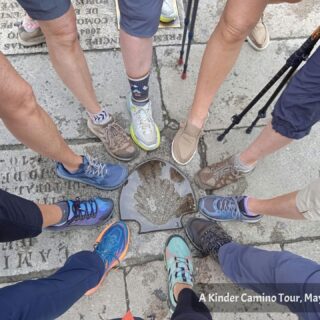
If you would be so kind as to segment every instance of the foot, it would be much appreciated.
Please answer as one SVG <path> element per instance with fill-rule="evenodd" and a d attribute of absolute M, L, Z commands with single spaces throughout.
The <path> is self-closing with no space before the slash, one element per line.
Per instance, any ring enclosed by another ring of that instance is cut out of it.
<path fill-rule="evenodd" d="M 106 124 L 100 125 L 94 124 L 91 119 L 88 119 L 87 125 L 91 132 L 97 136 L 103 143 L 106 148 L 107 152 L 113 157 L 119 160 L 124 161 L 128 161 L 132 160 L 138 156 L 138 150 L 130 138 L 126 133 L 124 129 L 117 123 L 111 115 L 109 115 L 110 119 Z"/>
<path fill-rule="evenodd" d="M 61 163 L 57 163 L 56 171 L 58 176 L 65 179 L 75 181 L 93 186 L 99 189 L 108 190 L 113 190 L 118 188 L 122 185 L 127 181 L 128 174 L 128 170 L 126 166 L 106 163 L 102 163 L 92 158 L 88 156 L 83 156 L 83 162 L 80 166 L 78 170 L 74 172 L 69 172 Z"/>
<path fill-rule="evenodd" d="M 265 50 L 268 46 L 270 43 L 270 38 L 268 30 L 266 25 L 265 24 L 262 16 L 257 24 L 250 34 L 247 38 L 247 39 L 249 43 L 255 50 L 260 51 Z"/>
<path fill-rule="evenodd" d="M 230 221 L 234 220 L 239 221 L 250 223 L 254 223 L 260 221 L 263 217 L 260 215 L 251 215 L 247 209 L 246 200 L 249 198 L 245 196 L 216 196 L 213 195 L 204 197 L 199 200 L 199 209 L 201 213 L 209 219 L 220 221 Z"/>
<path fill-rule="evenodd" d="M 215 222 L 208 221 L 203 219 L 195 218 L 191 218 L 187 223 L 185 230 L 188 237 L 191 242 L 197 250 L 198 250 L 205 256 L 211 255 L 218 262 L 218 253 L 221 247 L 226 244 L 232 241 L 232 238 Z"/>
<path fill-rule="evenodd" d="M 194 179 L 196 184 L 201 188 L 205 190 L 216 190 L 235 182 L 244 176 L 250 173 L 254 170 L 254 166 L 244 172 L 237 164 L 236 161 L 236 155 L 228 158 L 220 162 L 211 165 L 204 168 L 198 172 L 196 174 Z"/>
<path fill-rule="evenodd" d="M 176 20 L 177 16 L 177 14 L 174 7 L 174 1 L 172 0 L 164 0 L 163 3 L 162 9 L 161 11 L 160 22 L 165 23 L 170 23 Z"/>
<path fill-rule="evenodd" d="M 36 20 L 34 20 L 28 16 L 25 16 L 23 20 L 19 25 L 18 32 L 18 38 L 20 43 L 24 46 L 33 46 L 41 44 L 46 42 L 45 36 L 42 32 L 38 23 Z"/>
<path fill-rule="evenodd" d="M 117 222 L 107 226 L 100 234 L 96 240 L 94 252 L 96 252 L 100 257 L 105 265 L 105 272 L 99 283 L 96 287 L 91 289 L 87 291 L 86 295 L 90 295 L 96 292 L 100 286 L 103 282 L 106 276 L 110 271 L 112 269 L 118 266 L 124 259 L 127 253 L 129 247 L 130 235 L 129 230 L 127 226 L 124 222 Z"/>
<path fill-rule="evenodd" d="M 193 267 L 190 249 L 185 241 L 181 236 L 177 235 L 172 235 L 168 240 L 165 249 L 165 258 L 166 268 L 168 273 L 169 305 L 171 311 L 174 312 L 177 305 L 177 301 L 174 290 L 176 285 L 180 284 L 188 286 L 193 287 Z"/>
<path fill-rule="evenodd" d="M 130 128 L 130 133 L 133 140 L 139 147 L 146 151 L 154 150 L 158 148 L 160 144 L 160 133 L 159 129 L 153 119 L 152 112 L 151 103 L 150 101 L 143 106 L 137 106 L 133 104 L 131 97 L 128 100 L 128 109 L 132 119 L 132 122 Z"/>
<path fill-rule="evenodd" d="M 173 140 L 172 145 L 172 157 L 178 164 L 183 165 L 187 165 L 193 158 L 197 151 L 199 140 L 202 133 L 202 129 L 195 126 L 188 122 L 186 123 L 181 123 L 179 131 L 176 134 Z"/>
<path fill-rule="evenodd" d="M 53 230 L 63 230 L 77 226 L 86 226 L 99 225 L 104 223 L 112 217 L 112 214 L 114 205 L 112 200 L 105 198 L 96 197 L 88 200 L 80 200 L 80 198 L 73 200 L 62 201 L 56 204 L 62 209 L 63 213 L 63 221 L 65 217 L 65 221 L 55 225 L 48 227 L 48 229 Z"/>

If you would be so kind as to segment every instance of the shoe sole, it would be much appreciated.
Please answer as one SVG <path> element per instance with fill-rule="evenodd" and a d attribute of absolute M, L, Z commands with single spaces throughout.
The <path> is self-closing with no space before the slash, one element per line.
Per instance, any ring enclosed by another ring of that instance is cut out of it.
<path fill-rule="evenodd" d="M 169 23 L 173 22 L 177 19 L 176 17 L 172 18 L 169 18 L 164 16 L 160 16 L 160 22 L 165 23 Z"/>
<path fill-rule="evenodd" d="M 167 240 L 165 245 L 164 252 L 164 266 L 167 273 L 167 276 L 169 271 L 167 267 L 166 250 L 167 247 L 172 238 L 178 237 L 182 239 L 185 243 L 186 242 L 184 238 L 182 236 L 178 235 L 171 235 Z M 170 296 L 169 281 L 167 286 L 168 294 L 168 298 L 167 302 L 169 309 L 172 314 L 174 313 L 174 311 L 170 303 Z"/>
<path fill-rule="evenodd" d="M 249 220 L 245 220 L 231 219 L 226 219 L 214 218 L 210 216 L 205 213 L 200 209 L 200 214 L 201 214 L 207 218 L 207 219 L 218 222 L 233 222 L 231 221 L 241 222 L 245 223 L 252 224 L 259 222 L 262 218 L 262 217 L 258 220 L 253 221 Z"/>
<path fill-rule="evenodd" d="M 36 46 L 41 44 L 46 43 L 45 37 L 44 39 L 40 37 L 35 39 L 39 39 L 38 41 L 34 40 L 31 42 L 23 41 L 25 40 L 21 39 L 20 35 L 18 35 L 18 39 L 19 43 L 20 43 L 25 47 L 29 47 Z M 40 40 L 43 39 L 42 41 Z"/>
<path fill-rule="evenodd" d="M 151 151 L 156 149 L 160 146 L 161 140 L 160 133 L 159 129 L 157 125 L 155 125 L 156 127 L 157 143 L 153 145 L 148 146 L 143 143 L 136 137 L 133 127 L 132 123 L 130 126 L 130 133 L 131 137 L 135 143 L 137 145 L 142 149 L 145 151 Z"/>
<path fill-rule="evenodd" d="M 267 42 L 264 47 L 261 48 L 257 47 L 255 43 L 251 40 L 249 36 L 247 38 L 248 43 L 252 46 L 253 49 L 260 52 L 265 50 L 270 44 L 270 38 Z"/>
<path fill-rule="evenodd" d="M 104 281 L 106 277 L 112 269 L 116 267 L 117 265 L 123 261 L 127 254 L 129 247 L 131 235 L 130 237 L 130 231 L 128 228 L 128 240 L 125 248 L 123 252 L 120 256 L 119 259 L 113 262 L 108 270 L 109 271 L 106 271 L 100 280 L 97 286 L 89 290 L 85 293 L 85 296 L 88 296 L 92 295 L 97 291 Z M 107 231 L 113 224 L 109 224 L 111 225 L 107 225 L 104 230 L 100 233 L 96 240 L 95 244 L 97 245 L 101 240 L 104 235 Z"/>
<path fill-rule="evenodd" d="M 128 171 L 127 174 L 127 179 L 120 184 L 116 186 L 112 187 L 104 187 L 98 186 L 92 183 L 86 182 L 82 182 L 84 181 L 80 179 L 76 179 L 63 176 L 57 171 L 56 172 L 57 176 L 61 178 L 66 180 L 78 182 L 83 184 L 92 186 L 98 189 L 103 190 L 110 191 L 115 190 L 119 188 L 127 182 L 128 178 Z"/>
<path fill-rule="evenodd" d="M 139 153 L 137 149 L 136 151 L 132 157 L 128 158 L 123 158 L 119 156 L 118 156 L 112 152 L 111 151 L 109 148 L 102 140 L 90 125 L 90 120 L 88 119 L 87 125 L 89 129 L 94 135 L 98 137 L 101 142 L 102 142 L 108 153 L 110 155 L 114 158 L 121 161 L 126 162 L 128 162 L 134 159 L 138 156 Z"/>
<path fill-rule="evenodd" d="M 180 165 L 184 166 L 190 163 L 193 159 L 197 151 L 197 148 L 194 152 L 191 157 L 187 162 L 183 163 L 182 163 L 175 158 L 173 150 L 173 146 L 174 140 L 171 145 L 171 153 L 172 157 L 176 163 L 178 163 Z"/>

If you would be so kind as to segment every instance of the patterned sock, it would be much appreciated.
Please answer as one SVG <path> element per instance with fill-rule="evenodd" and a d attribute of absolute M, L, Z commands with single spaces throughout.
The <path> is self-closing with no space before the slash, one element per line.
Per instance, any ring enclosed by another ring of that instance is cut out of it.
<path fill-rule="evenodd" d="M 234 159 L 234 163 L 235 167 L 237 170 L 245 173 L 249 173 L 250 172 L 255 168 L 256 164 L 251 165 L 247 165 L 243 163 L 240 159 L 240 154 L 237 154 Z"/>
<path fill-rule="evenodd" d="M 245 197 L 239 201 L 238 206 L 239 204 L 239 208 L 242 214 L 246 216 L 255 216 L 260 215 L 249 210 L 248 205 L 248 201 L 250 198 L 246 196 L 247 197 Z"/>
<path fill-rule="evenodd" d="M 60 226 L 62 225 L 68 220 L 69 216 L 69 209 L 68 202 L 66 201 L 62 201 L 54 204 L 58 206 L 59 206 L 62 212 L 62 217 L 60 221 L 56 224 L 54 225 L 56 226 Z"/>
<path fill-rule="evenodd" d="M 136 79 L 128 78 L 130 84 L 132 97 L 132 101 L 135 105 L 139 106 L 143 106 L 149 102 L 149 81 L 150 73 L 139 79 Z"/>
<path fill-rule="evenodd" d="M 91 113 L 87 111 L 87 113 L 90 118 L 95 125 L 103 125 L 109 122 L 110 118 L 110 116 L 106 109 L 107 108 L 103 108 L 99 113 Z"/>

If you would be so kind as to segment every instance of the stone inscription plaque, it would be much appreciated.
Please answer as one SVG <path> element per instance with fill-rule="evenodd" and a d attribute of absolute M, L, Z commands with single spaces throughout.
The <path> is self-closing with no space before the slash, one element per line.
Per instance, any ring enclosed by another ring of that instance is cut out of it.
<path fill-rule="evenodd" d="M 80 36 L 81 45 L 84 50 L 99 49 L 108 49 L 119 48 L 119 34 L 117 22 L 116 7 L 115 0 L 72 0 L 77 16 L 78 31 Z M 0 0 L 0 50 L 5 54 L 13 54 L 30 53 L 47 52 L 47 48 L 45 44 L 27 48 L 20 44 L 18 40 L 17 28 L 14 24 L 22 20 L 25 14 L 20 5 L 15 0 Z M 174 27 L 169 26 L 165 28 L 160 28 L 155 37 L 155 45 L 179 44 L 181 42 L 183 29 Z M 184 13 L 182 0 L 178 0 L 177 4 L 179 16 L 178 22 L 183 21 Z"/>

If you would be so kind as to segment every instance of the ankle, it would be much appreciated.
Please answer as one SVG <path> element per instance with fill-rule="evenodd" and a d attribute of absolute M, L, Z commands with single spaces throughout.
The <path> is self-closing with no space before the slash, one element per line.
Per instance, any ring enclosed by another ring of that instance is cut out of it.
<path fill-rule="evenodd" d="M 174 295 L 176 301 L 178 301 L 179 295 L 180 294 L 182 290 L 187 289 L 192 289 L 192 286 L 187 284 L 179 283 L 177 283 L 174 287 L 173 291 Z"/>
<path fill-rule="evenodd" d="M 244 151 L 245 152 L 240 153 L 238 157 L 238 158 L 241 163 L 242 164 L 247 167 L 255 167 L 258 161 L 258 159 L 249 155 Z"/>
<path fill-rule="evenodd" d="M 81 156 L 76 156 L 74 162 L 70 162 L 66 163 L 62 162 L 63 167 L 69 171 L 71 173 L 76 172 L 80 167 L 83 162 L 83 157 Z"/>

